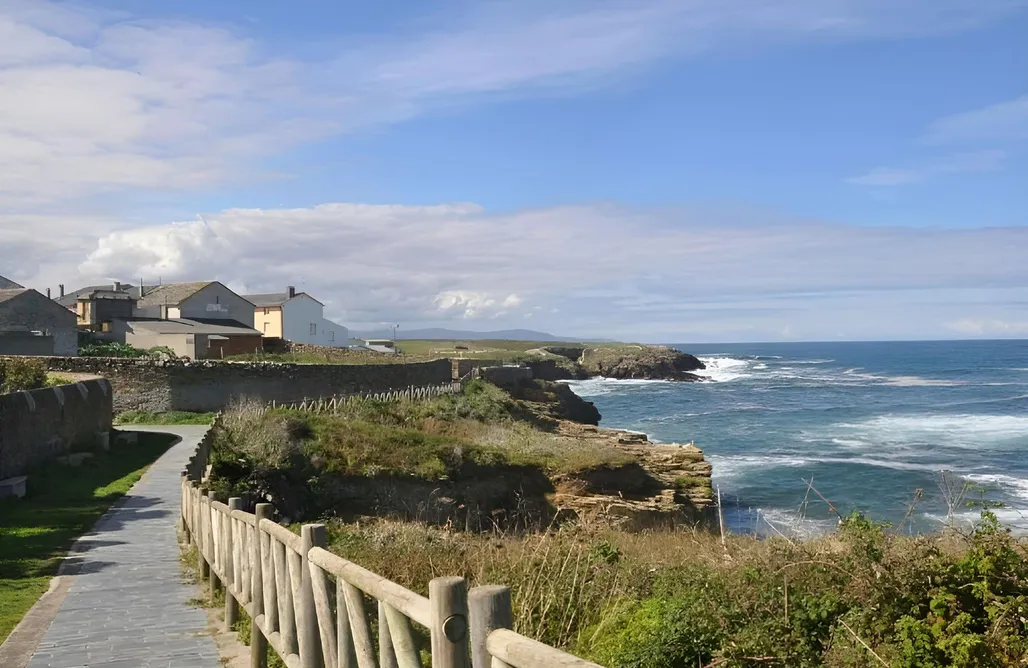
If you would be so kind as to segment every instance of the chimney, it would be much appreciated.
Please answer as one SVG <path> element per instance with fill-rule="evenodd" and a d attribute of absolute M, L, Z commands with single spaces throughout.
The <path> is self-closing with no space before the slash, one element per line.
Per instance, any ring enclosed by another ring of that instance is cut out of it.
<path fill-rule="evenodd" d="M 119 281 L 115 281 L 113 285 L 113 291 L 116 292 L 120 292 L 122 287 L 122 285 Z"/>
<path fill-rule="evenodd" d="M 65 295 L 65 285 L 63 284 L 59 284 L 59 298 L 63 298 Z"/>
<path fill-rule="evenodd" d="M 50 299 L 51 299 L 51 289 L 49 288 L 47 288 L 47 298 Z"/>
<path fill-rule="evenodd" d="M 288 296 L 290 299 L 295 297 L 296 293 L 296 291 L 295 286 L 288 286 L 287 290 Z"/>

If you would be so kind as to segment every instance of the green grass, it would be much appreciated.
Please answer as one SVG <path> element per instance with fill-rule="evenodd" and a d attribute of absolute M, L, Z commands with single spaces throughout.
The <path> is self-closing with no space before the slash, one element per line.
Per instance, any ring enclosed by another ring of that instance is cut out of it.
<path fill-rule="evenodd" d="M 182 411 L 159 412 L 139 411 L 127 411 L 116 415 L 114 424 L 123 425 L 137 424 L 142 425 L 207 425 L 212 424 L 216 414 Z"/>
<path fill-rule="evenodd" d="M 98 453 L 77 467 L 53 464 L 29 473 L 27 496 L 23 499 L 8 498 L 0 501 L 0 643 L 4 640 L 27 611 L 48 588 L 50 579 L 55 575 L 62 559 L 73 540 L 87 531 L 117 499 L 123 496 L 142 475 L 148 466 L 167 450 L 174 438 L 166 435 L 141 433 L 137 445 L 112 445 L 110 452 Z"/>

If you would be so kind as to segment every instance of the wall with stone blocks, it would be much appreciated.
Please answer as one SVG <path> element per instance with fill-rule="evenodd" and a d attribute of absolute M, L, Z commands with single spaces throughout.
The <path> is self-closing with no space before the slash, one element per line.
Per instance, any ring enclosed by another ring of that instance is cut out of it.
<path fill-rule="evenodd" d="M 69 452 L 72 446 L 92 447 L 103 445 L 101 434 L 109 434 L 112 426 L 113 404 L 113 393 L 111 385 L 107 380 L 97 379 L 49 388 L 0 395 L 0 479 L 24 474 L 26 470 Z"/>
<path fill-rule="evenodd" d="M 178 410 L 211 412 L 223 409 L 235 397 L 253 397 L 263 401 L 294 402 L 305 399 L 366 392 L 380 392 L 417 386 L 436 385 L 452 381 L 452 364 L 446 359 L 423 363 L 354 365 L 330 364 L 294 364 L 201 360 L 192 362 L 105 358 L 40 357 L 51 371 L 95 375 L 107 378 L 114 388 L 114 411 L 139 410 L 159 412 Z"/>

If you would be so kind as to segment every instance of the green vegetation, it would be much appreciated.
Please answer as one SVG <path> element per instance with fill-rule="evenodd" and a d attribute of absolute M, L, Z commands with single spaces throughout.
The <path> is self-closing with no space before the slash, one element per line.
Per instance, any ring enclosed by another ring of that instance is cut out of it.
<path fill-rule="evenodd" d="M 108 357 L 131 358 L 176 359 L 177 355 L 174 350 L 166 346 L 157 346 L 147 349 L 136 348 L 130 344 L 108 341 L 93 340 L 93 341 L 79 345 L 79 355 L 85 357 Z"/>
<path fill-rule="evenodd" d="M 474 584 L 501 583 L 511 585 L 517 631 L 614 668 L 689 668 L 693 666 L 862 667 L 928 668 L 1021 666 L 1028 658 L 1028 542 L 1010 536 L 987 511 L 975 530 L 918 537 L 903 536 L 854 514 L 833 534 L 799 543 L 731 535 L 723 546 L 718 535 L 693 531 L 629 533 L 573 526 L 525 537 L 461 533 L 412 523 L 330 524 L 331 550 L 422 594 L 432 577 L 458 574 Z"/>
<path fill-rule="evenodd" d="M 123 425 L 137 424 L 142 425 L 208 425 L 213 423 L 216 414 L 182 411 L 157 412 L 141 411 L 125 411 L 115 416 L 114 424 Z"/>
<path fill-rule="evenodd" d="M 0 358 L 0 394 L 28 390 L 34 390 L 50 386 L 45 365 L 39 360 L 12 357 L 8 358 Z"/>
<path fill-rule="evenodd" d="M 4 639 L 37 599 L 47 590 L 50 578 L 55 575 L 62 559 L 73 540 L 90 529 L 111 504 L 127 492 L 151 463 L 167 450 L 174 438 L 160 434 L 140 433 L 138 443 L 131 445 L 114 444 L 109 451 L 96 453 L 76 467 L 53 463 L 29 474 L 27 496 L 22 499 L 11 498 L 0 501 L 0 642 Z"/>
<path fill-rule="evenodd" d="M 615 467 L 630 462 L 630 456 L 606 444 L 582 441 L 535 429 L 523 420 L 531 416 L 526 406 L 495 386 L 477 380 L 468 384 L 463 393 L 416 401 L 352 401 L 341 406 L 337 412 L 317 414 L 284 409 L 268 410 L 258 404 L 240 403 L 227 409 L 216 433 L 211 484 L 219 491 L 236 495 L 270 495 L 280 503 L 296 503 L 308 515 L 332 511 L 336 502 L 335 492 L 340 486 L 361 481 L 390 480 L 413 484 L 443 483 L 470 487 L 485 477 L 496 480 L 517 469 L 539 483 L 537 488 L 553 489 L 547 478 L 602 467 Z M 513 476 L 509 484 L 516 484 L 519 477 Z"/>

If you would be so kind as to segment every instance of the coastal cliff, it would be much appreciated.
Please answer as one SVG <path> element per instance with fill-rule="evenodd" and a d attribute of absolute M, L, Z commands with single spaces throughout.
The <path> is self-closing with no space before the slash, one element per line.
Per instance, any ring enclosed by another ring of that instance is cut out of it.
<path fill-rule="evenodd" d="M 690 445 L 653 445 L 641 434 L 597 427 L 599 412 L 561 383 L 534 380 L 521 382 L 505 390 L 482 381 L 472 381 L 463 393 L 425 401 L 349 402 L 330 412 L 231 408 L 216 427 L 212 485 L 225 494 L 267 499 L 293 520 L 319 516 L 376 517 L 457 526 L 470 530 L 534 530 L 573 520 L 632 530 L 678 526 L 711 525 L 715 519 L 709 467 L 701 451 Z"/>
<path fill-rule="evenodd" d="M 694 356 L 666 346 L 658 346 L 634 344 L 606 344 L 595 346 L 549 346 L 530 351 L 535 358 L 526 361 L 537 377 L 549 380 L 565 380 L 604 377 L 618 379 L 643 379 L 694 382 L 708 379 L 693 372 L 705 369 L 703 362 Z"/>

